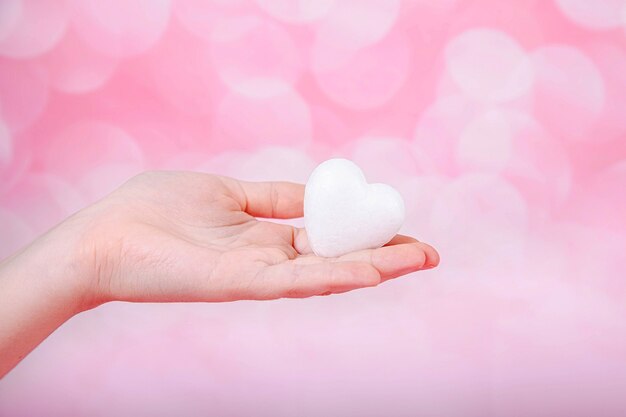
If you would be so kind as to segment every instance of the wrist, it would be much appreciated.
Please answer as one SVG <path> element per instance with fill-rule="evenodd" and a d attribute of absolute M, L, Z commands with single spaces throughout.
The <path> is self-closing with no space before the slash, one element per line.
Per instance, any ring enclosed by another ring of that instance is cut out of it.
<path fill-rule="evenodd" d="M 75 272 L 68 251 L 64 247 L 66 242 L 59 242 L 55 237 L 55 230 L 39 238 L 9 261 L 7 269 L 11 275 L 9 279 L 19 280 L 21 288 L 31 293 L 34 300 L 35 296 L 45 303 L 50 314 L 68 318 L 82 311 L 80 307 L 84 293 L 79 284 L 78 276 Z"/>
<path fill-rule="evenodd" d="M 92 264 L 92 257 L 86 239 L 88 228 L 87 223 L 79 216 L 75 215 L 41 236 L 30 245 L 8 260 L 12 269 L 18 273 L 23 283 L 34 291 L 40 291 L 43 297 L 47 298 L 49 305 L 57 308 L 60 314 L 65 314 L 67 318 L 101 304 L 97 299 L 91 285 L 93 272 Z"/>
<path fill-rule="evenodd" d="M 30 245 L 0 264 L 0 377 L 6 373 L 53 331 L 79 312 L 95 307 L 89 288 L 88 281 L 84 275 L 87 271 L 84 260 L 79 254 L 76 244 L 79 240 L 70 226 L 64 223 L 39 238 Z"/>
<path fill-rule="evenodd" d="M 72 301 L 68 300 L 68 305 L 75 314 L 97 307 L 105 302 L 97 288 L 97 252 L 92 234 L 93 227 L 91 218 L 81 212 L 68 219 L 51 232 L 51 242 L 46 246 L 50 254 L 60 258 L 59 268 L 50 279 L 64 288 L 64 292 Z"/>

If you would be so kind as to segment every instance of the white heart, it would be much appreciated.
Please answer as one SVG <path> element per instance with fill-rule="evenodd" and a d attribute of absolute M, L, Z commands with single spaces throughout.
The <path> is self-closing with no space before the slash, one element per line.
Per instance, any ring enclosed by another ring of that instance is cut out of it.
<path fill-rule="evenodd" d="M 399 193 L 389 185 L 377 183 L 368 184 L 361 169 L 354 163 L 346 159 L 337 158 L 325 161 L 315 168 L 306 185 L 304 200 L 304 220 L 310 246 L 316 255 L 326 257 L 335 257 L 354 251 L 380 247 L 391 240 L 400 229 L 404 221 L 405 215 L 404 201 Z"/>

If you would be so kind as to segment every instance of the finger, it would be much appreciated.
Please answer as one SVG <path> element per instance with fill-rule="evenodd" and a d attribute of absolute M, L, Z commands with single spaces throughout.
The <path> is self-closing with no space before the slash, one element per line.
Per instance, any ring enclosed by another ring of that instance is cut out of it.
<path fill-rule="evenodd" d="M 436 267 L 439 263 L 440 258 L 438 252 L 431 246 L 412 237 L 398 234 L 387 243 L 384 247 L 390 247 L 405 244 L 415 244 L 424 251 L 425 257 L 425 261 L 423 267 L 420 269 L 428 269 Z M 310 246 L 307 235 L 306 229 L 302 228 L 294 228 L 294 232 L 293 245 L 297 252 L 302 255 L 310 255 L 314 253 Z"/>
<path fill-rule="evenodd" d="M 430 245 L 420 241 L 420 244 L 423 248 L 426 254 L 426 260 L 425 264 L 424 269 L 429 269 L 434 268 L 438 266 L 440 262 L 440 256 L 438 252 L 435 248 Z"/>
<path fill-rule="evenodd" d="M 375 286 L 381 282 L 381 278 L 377 269 L 364 262 L 316 262 L 308 264 L 303 264 L 292 261 L 282 263 L 264 268 L 255 281 L 256 288 L 249 288 L 261 299 L 292 298 L 303 298 L 330 293 L 340 293 L 360 288 Z"/>
<path fill-rule="evenodd" d="M 412 237 L 404 235 L 398 234 L 395 236 L 387 243 L 383 246 L 390 246 L 399 244 L 410 243 L 416 243 L 419 241 L 418 240 Z"/>
<path fill-rule="evenodd" d="M 302 228 L 294 228 L 293 243 L 294 248 L 299 254 L 306 255 L 312 254 L 313 252 L 310 246 L 306 229 Z"/>
<path fill-rule="evenodd" d="M 304 185 L 290 182 L 253 182 L 241 181 L 229 179 L 235 183 L 231 183 L 231 188 L 234 192 L 233 194 L 240 205 L 242 210 L 255 217 L 283 219 L 301 217 L 303 216 Z"/>
<path fill-rule="evenodd" d="M 339 257 L 336 259 L 340 261 L 365 262 L 369 263 L 378 270 L 383 281 L 423 269 L 432 261 L 428 258 L 432 255 L 425 244 L 418 242 L 386 246 L 379 248 L 353 252 Z"/>

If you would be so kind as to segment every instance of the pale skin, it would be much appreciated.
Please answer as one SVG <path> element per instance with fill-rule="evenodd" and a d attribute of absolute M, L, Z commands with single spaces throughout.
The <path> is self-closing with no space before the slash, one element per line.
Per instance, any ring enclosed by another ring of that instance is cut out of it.
<path fill-rule="evenodd" d="M 0 263 L 0 377 L 7 373 L 54 330 L 75 315 L 111 301 L 150 302 L 220 302 L 242 300 L 266 300 L 336 294 L 375 285 L 408 273 L 437 266 L 440 258 L 435 249 L 408 236 L 397 235 L 382 248 L 354 252 L 335 258 L 325 258 L 314 255 L 309 247 L 305 230 L 269 220 L 302 217 L 304 185 L 285 182 L 248 182 L 206 174 L 183 172 L 148 172 L 134 178 L 99 202 L 80 211 L 16 254 Z"/>

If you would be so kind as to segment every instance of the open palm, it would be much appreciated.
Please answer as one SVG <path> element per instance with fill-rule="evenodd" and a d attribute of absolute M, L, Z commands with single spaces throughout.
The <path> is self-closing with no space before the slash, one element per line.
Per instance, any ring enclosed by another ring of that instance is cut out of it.
<path fill-rule="evenodd" d="M 114 300 L 139 301 L 228 301 L 246 299 L 274 299 L 284 297 L 302 297 L 343 292 L 362 287 L 374 286 L 385 280 L 418 270 L 436 266 L 440 259 L 433 248 L 410 237 L 398 235 L 383 248 L 355 252 L 336 258 L 325 258 L 314 255 L 309 247 L 305 229 L 258 219 L 302 217 L 304 185 L 285 182 L 248 182 L 207 174 L 180 172 L 149 172 L 136 177 L 98 203 L 78 214 L 89 219 L 91 226 L 84 242 L 92 260 L 94 298 L 100 302 Z"/>

